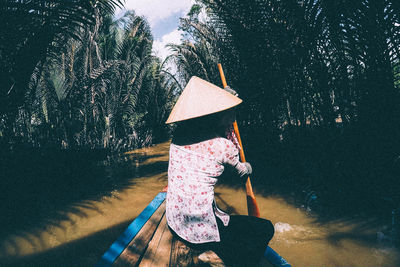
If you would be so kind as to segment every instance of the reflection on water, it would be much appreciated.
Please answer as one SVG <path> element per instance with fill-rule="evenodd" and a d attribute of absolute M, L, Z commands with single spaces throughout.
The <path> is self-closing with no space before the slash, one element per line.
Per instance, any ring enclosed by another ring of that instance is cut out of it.
<path fill-rule="evenodd" d="M 136 150 L 117 159 L 110 159 L 111 164 L 98 165 L 83 172 L 76 170 L 72 173 L 81 175 L 86 172 L 97 170 L 94 176 L 87 173 L 80 177 L 88 181 L 72 178 L 72 182 L 60 182 L 62 186 L 58 185 L 49 178 L 44 179 L 45 185 L 40 180 L 36 180 L 35 190 L 28 190 L 18 185 L 7 196 L 13 200 L 22 192 L 24 201 L 15 204 L 16 211 L 11 207 L 3 208 L 7 215 L 7 224 L 1 232 L 0 257 L 0 265 L 25 266 L 93 266 L 109 246 L 164 186 L 167 182 L 168 142 L 153 147 Z M 399 266 L 399 252 L 392 247 L 384 225 L 377 224 L 375 220 L 361 222 L 357 220 L 334 220 L 321 222 L 314 216 L 309 215 L 306 208 L 290 204 L 277 194 L 267 194 L 255 186 L 256 196 L 261 212 L 261 216 L 270 219 L 274 224 L 277 232 L 270 245 L 295 266 Z M 223 179 L 216 190 L 216 199 L 221 207 L 233 214 L 247 214 L 246 201 L 244 188 L 239 180 Z M 308 196 L 309 203 L 302 204 L 312 206 L 315 197 Z M 6 199 L 7 204 L 13 203 Z M 46 186 L 39 191 L 40 186 Z"/>

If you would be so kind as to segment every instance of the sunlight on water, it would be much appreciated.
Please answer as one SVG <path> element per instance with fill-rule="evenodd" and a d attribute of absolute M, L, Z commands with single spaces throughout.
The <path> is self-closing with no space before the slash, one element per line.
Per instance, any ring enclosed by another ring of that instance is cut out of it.
<path fill-rule="evenodd" d="M 65 219 L 57 226 L 52 225 L 45 230 L 12 237 L 1 242 L 0 259 L 9 264 L 22 265 L 27 262 L 39 267 L 43 263 L 59 266 L 73 266 L 77 263 L 83 266 L 93 266 L 109 246 L 167 183 L 166 168 L 155 173 L 150 171 L 153 163 L 168 163 L 168 142 L 149 148 L 139 149 L 125 155 L 126 159 L 139 169 L 143 167 L 146 171 L 140 172 L 140 178 L 132 174 L 135 183 L 121 190 L 114 190 L 110 196 L 103 197 L 101 201 L 87 201 L 75 206 L 78 211 L 65 214 Z M 315 222 L 315 218 L 309 217 L 304 210 L 286 203 L 284 199 L 277 196 L 264 196 L 256 194 L 262 217 L 271 220 L 275 226 L 276 232 L 270 246 L 295 266 L 398 266 L 400 252 L 383 242 L 379 242 L 379 228 L 363 228 L 356 224 L 339 222 L 333 222 L 321 225 Z M 226 185 L 219 185 L 216 191 L 216 199 L 220 207 L 228 211 L 232 214 L 247 214 L 245 189 L 236 189 Z M 149 169 L 144 168 L 149 165 Z"/>

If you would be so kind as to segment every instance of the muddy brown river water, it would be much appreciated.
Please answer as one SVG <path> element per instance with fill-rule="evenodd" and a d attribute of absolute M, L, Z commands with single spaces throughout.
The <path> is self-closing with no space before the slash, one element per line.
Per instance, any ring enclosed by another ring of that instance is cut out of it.
<path fill-rule="evenodd" d="M 132 176 L 132 184 L 122 189 L 113 191 L 112 194 L 97 201 L 83 201 L 74 205 L 73 211 L 65 213 L 63 219 L 56 225 L 52 224 L 34 232 L 21 235 L 15 234 L 1 241 L 0 265 L 21 266 L 93 266 L 110 245 L 166 184 L 167 180 L 166 168 L 168 160 L 168 143 L 163 143 L 150 148 L 138 149 L 126 155 L 127 162 L 137 168 L 143 170 Z M 358 266 L 362 267 L 371 266 L 400 266 L 400 256 L 399 251 L 385 241 L 385 236 L 380 233 L 380 227 L 365 227 L 359 222 L 345 222 L 335 221 L 322 224 L 317 222 L 314 218 L 307 215 L 304 209 L 289 204 L 282 198 L 278 196 L 268 196 L 257 194 L 257 188 L 254 188 L 261 213 L 261 217 L 270 219 L 275 226 L 276 234 L 269 245 L 291 263 L 293 267 L 330 266 Z M 219 205 L 234 214 L 247 214 L 245 190 L 225 185 L 219 185 L 216 189 L 216 198 Z"/>

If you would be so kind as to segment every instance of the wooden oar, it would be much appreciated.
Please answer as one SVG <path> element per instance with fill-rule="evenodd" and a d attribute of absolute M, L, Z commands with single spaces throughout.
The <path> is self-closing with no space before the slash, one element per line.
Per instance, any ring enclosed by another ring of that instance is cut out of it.
<path fill-rule="evenodd" d="M 248 177 L 246 183 L 246 190 L 247 200 L 248 214 L 251 216 L 260 217 L 260 212 L 253 192 L 251 184 L 250 177 Z M 265 250 L 264 256 L 273 266 L 278 267 L 291 267 L 291 265 L 283 258 L 271 248 L 267 246 L 266 252 Z M 238 140 L 239 144 L 241 148 L 240 153 L 240 158 L 243 163 L 247 160 L 245 160 L 244 149 L 241 140 L 238 127 L 236 119 L 233 124 L 235 134 Z M 223 85 L 224 89 L 227 85 L 224 73 L 222 67 L 223 66 L 218 62 L 218 67 Z"/>
<path fill-rule="evenodd" d="M 260 217 L 260 213 L 252 188 L 250 177 L 248 177 L 246 183 L 247 206 L 248 210 L 248 214 L 251 216 Z M 236 120 L 235 120 L 233 124 L 235 134 L 238 140 L 240 147 L 241 147 L 240 152 L 240 159 L 242 162 L 246 162 L 244 153 L 244 149 L 241 140 L 238 127 Z M 223 85 L 224 89 L 227 85 L 224 73 L 222 68 L 222 64 L 218 63 L 218 67 Z"/>

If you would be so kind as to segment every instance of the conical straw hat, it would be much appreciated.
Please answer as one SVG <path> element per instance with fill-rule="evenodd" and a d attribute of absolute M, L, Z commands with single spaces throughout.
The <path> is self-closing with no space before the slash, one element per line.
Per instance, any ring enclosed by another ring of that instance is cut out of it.
<path fill-rule="evenodd" d="M 200 78 L 193 76 L 188 83 L 174 106 L 166 123 L 171 123 L 190 119 L 222 111 L 236 106 L 242 102 L 242 100 L 219 87 Z"/>

